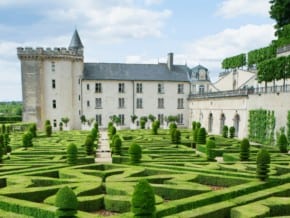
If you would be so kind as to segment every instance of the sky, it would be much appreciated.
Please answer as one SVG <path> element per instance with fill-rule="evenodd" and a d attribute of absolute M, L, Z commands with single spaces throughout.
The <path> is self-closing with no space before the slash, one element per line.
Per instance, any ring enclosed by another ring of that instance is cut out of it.
<path fill-rule="evenodd" d="M 68 47 L 74 30 L 77 29 L 84 46 L 84 62 L 135 63 L 151 63 L 166 62 L 167 53 L 174 52 L 174 64 L 187 64 L 190 68 L 200 64 L 209 69 L 211 81 L 216 81 L 221 70 L 221 61 L 225 58 L 269 45 L 274 38 L 274 20 L 270 19 L 269 14 L 270 5 L 267 0 L 81 0 L 52 0 L 48 1 L 30 0 L 0 0 L 0 101 L 22 101 L 20 62 L 17 57 L 16 47 Z"/>

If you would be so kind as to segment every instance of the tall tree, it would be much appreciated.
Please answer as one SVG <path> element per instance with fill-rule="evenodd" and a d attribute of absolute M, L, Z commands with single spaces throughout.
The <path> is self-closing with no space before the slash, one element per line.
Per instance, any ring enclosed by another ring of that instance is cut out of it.
<path fill-rule="evenodd" d="M 277 22 L 275 26 L 276 30 L 276 36 L 282 28 L 282 27 L 288 24 L 290 24 L 290 0 L 270 0 L 270 5 L 271 3 L 270 10 L 270 17 L 275 20 Z"/>

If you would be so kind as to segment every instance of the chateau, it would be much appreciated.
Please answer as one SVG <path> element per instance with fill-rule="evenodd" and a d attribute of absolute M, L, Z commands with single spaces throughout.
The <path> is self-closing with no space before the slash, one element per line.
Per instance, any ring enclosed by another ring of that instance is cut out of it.
<path fill-rule="evenodd" d="M 39 128 L 43 127 L 45 120 L 50 120 L 55 130 L 59 129 L 59 124 L 64 117 L 69 118 L 68 129 L 80 129 L 85 128 L 80 119 L 83 115 L 88 120 L 95 120 L 101 128 L 107 126 L 113 116 L 119 117 L 119 126 L 123 128 L 135 127 L 139 125 L 139 119 L 132 125 L 131 116 L 135 114 L 138 118 L 152 114 L 157 118 L 163 127 L 167 127 L 167 117 L 172 116 L 177 116 L 177 124 L 181 127 L 191 127 L 192 120 L 199 121 L 210 133 L 219 134 L 224 125 L 235 127 L 237 137 L 241 138 L 247 135 L 248 110 L 261 108 L 274 111 L 276 118 L 276 129 L 286 125 L 287 112 L 290 108 L 289 96 L 290 87 L 281 87 L 282 82 L 276 82 L 274 87 L 268 87 L 267 91 L 263 86 L 256 81 L 256 73 L 243 70 L 237 70 L 222 74 L 217 82 L 211 83 L 208 69 L 200 65 L 190 69 L 187 65 L 174 65 L 174 53 L 168 53 L 167 63 L 149 64 L 97 63 L 85 63 L 83 53 L 84 47 L 77 31 L 75 31 L 68 48 L 17 48 L 18 57 L 21 61 L 23 108 L 23 121 L 36 122 Z M 286 47 L 277 51 L 277 55 L 289 55 L 290 48 Z"/>

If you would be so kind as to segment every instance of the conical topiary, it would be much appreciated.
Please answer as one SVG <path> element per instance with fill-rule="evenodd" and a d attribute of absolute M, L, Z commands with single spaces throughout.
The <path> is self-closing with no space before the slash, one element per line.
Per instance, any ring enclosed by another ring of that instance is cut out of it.
<path fill-rule="evenodd" d="M 72 143 L 70 143 L 67 148 L 67 163 L 71 165 L 73 165 L 77 164 L 77 158 L 78 150 L 76 145 Z"/>
<path fill-rule="evenodd" d="M 130 162 L 134 164 L 135 163 L 139 163 L 141 159 L 142 155 L 142 151 L 141 147 L 138 144 L 134 143 L 132 144 L 131 144 L 128 151 L 130 158 Z"/>
<path fill-rule="evenodd" d="M 204 129 L 203 127 L 198 130 L 197 140 L 197 144 L 206 144 L 206 132 L 205 127 Z"/>
<path fill-rule="evenodd" d="M 240 159 L 241 161 L 245 161 L 249 160 L 250 152 L 250 144 L 248 139 L 246 138 L 245 138 L 241 141 L 240 148 Z"/>
<path fill-rule="evenodd" d="M 58 190 L 57 195 L 56 193 L 55 206 L 58 208 L 56 212 L 56 217 L 75 217 L 75 215 L 77 212 L 78 205 L 78 201 L 76 196 L 72 189 L 67 186 L 64 187 Z"/>
<path fill-rule="evenodd" d="M 147 180 L 143 179 L 138 182 L 139 183 L 135 186 L 134 190 L 131 203 L 131 210 L 136 218 L 155 218 L 155 210 L 156 212 L 155 203 L 155 197 L 154 192 Z"/>
<path fill-rule="evenodd" d="M 257 155 L 257 162 L 256 160 L 257 166 L 256 173 L 258 178 L 263 181 L 264 181 L 268 178 L 269 168 L 270 161 L 271 161 L 269 152 L 265 149 L 260 149 Z"/>
<path fill-rule="evenodd" d="M 288 145 L 288 141 L 286 135 L 283 133 L 279 136 L 277 144 L 279 147 L 280 152 L 283 153 L 287 153 L 288 151 L 287 147 Z"/>
<path fill-rule="evenodd" d="M 215 153 L 213 149 L 215 148 L 215 141 L 210 139 L 208 140 L 207 140 L 206 144 L 206 148 L 207 160 L 212 161 L 216 160 L 215 159 Z"/>

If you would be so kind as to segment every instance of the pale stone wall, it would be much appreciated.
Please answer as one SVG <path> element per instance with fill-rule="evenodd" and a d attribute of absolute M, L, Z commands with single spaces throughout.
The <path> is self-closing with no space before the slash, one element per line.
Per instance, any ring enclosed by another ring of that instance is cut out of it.
<path fill-rule="evenodd" d="M 82 85 L 82 93 L 83 103 L 82 101 L 83 113 L 87 119 L 95 118 L 98 113 L 102 115 L 102 127 L 106 127 L 110 120 L 110 116 L 124 114 L 125 118 L 125 122 L 123 127 L 130 128 L 131 120 L 131 115 L 135 114 L 139 118 L 142 116 L 147 116 L 151 114 L 158 117 L 158 114 L 164 114 L 164 116 L 172 115 L 183 114 L 184 126 L 188 127 L 188 109 L 187 100 L 190 84 L 183 82 L 163 82 L 164 86 L 164 94 L 158 94 L 158 90 L 157 88 L 160 81 L 110 81 L 112 80 L 93 81 L 83 80 Z M 184 109 L 177 109 L 177 98 L 184 98 Z M 95 108 L 95 98 L 102 98 L 102 109 Z M 102 83 L 102 93 L 95 93 L 95 83 Z M 118 93 L 118 83 L 125 83 L 125 93 Z M 136 83 L 143 83 L 143 93 L 136 93 Z M 125 108 L 119 108 L 118 106 L 118 98 L 125 98 Z M 143 102 L 143 108 L 136 108 L 136 98 L 142 98 Z M 158 98 L 164 98 L 164 109 L 158 109 Z M 178 84 L 184 84 L 184 94 L 178 94 L 177 91 Z M 89 106 L 87 105 L 87 101 L 90 101 Z M 87 89 L 87 85 L 89 85 L 89 90 Z"/>

